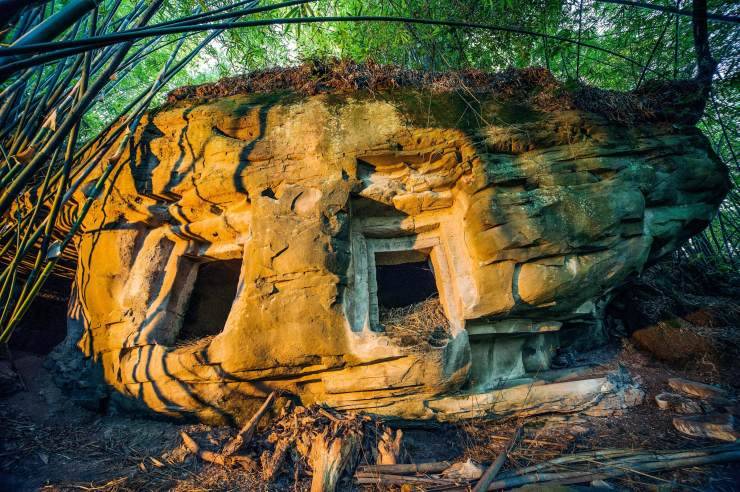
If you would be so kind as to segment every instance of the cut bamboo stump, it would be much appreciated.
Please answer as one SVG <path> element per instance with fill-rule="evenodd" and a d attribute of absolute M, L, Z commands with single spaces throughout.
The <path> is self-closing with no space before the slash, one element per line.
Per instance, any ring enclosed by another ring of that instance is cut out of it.
<path fill-rule="evenodd" d="M 401 451 L 401 444 L 403 433 L 400 429 L 394 432 L 390 427 L 385 427 L 378 443 L 378 454 L 377 465 L 393 465 L 398 464 Z"/>
<path fill-rule="evenodd" d="M 317 436 L 311 446 L 309 457 L 309 463 L 313 470 L 313 477 L 311 485 L 311 492 L 334 492 L 336 488 L 342 473 L 355 453 L 362 440 L 362 434 L 349 429 L 342 435 L 337 435 L 328 428 Z"/>

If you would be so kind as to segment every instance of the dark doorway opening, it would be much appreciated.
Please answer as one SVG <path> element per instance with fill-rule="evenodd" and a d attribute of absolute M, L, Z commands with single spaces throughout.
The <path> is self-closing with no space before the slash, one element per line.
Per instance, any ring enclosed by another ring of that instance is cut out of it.
<path fill-rule="evenodd" d="M 418 303 L 438 294 L 433 270 L 429 260 L 392 264 L 377 264 L 376 269 L 377 292 L 378 304 L 380 308 L 396 308 Z"/>
<path fill-rule="evenodd" d="M 237 292 L 241 264 L 241 260 L 222 260 L 204 263 L 199 266 L 196 279 L 178 337 L 178 341 L 190 341 L 220 333 L 223 329 Z"/>

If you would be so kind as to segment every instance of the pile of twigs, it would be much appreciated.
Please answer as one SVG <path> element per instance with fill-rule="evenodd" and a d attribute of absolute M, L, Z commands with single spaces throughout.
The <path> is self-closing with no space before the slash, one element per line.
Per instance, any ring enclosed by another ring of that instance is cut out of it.
<path fill-rule="evenodd" d="M 241 429 L 235 436 L 223 445 L 219 451 L 206 450 L 184 431 L 180 432 L 185 448 L 204 461 L 226 467 L 238 467 L 257 475 L 264 484 L 274 482 L 282 471 L 291 469 L 296 480 L 310 472 L 311 477 L 311 490 L 322 491 L 336 490 L 342 478 L 355 468 L 361 459 L 372 455 L 371 460 L 383 463 L 395 462 L 398 458 L 402 433 L 393 431 L 379 423 L 371 417 L 350 412 L 340 414 L 316 405 L 308 407 L 294 406 L 286 401 L 265 432 L 256 435 L 258 424 L 275 400 L 273 392 L 258 411 Z"/>

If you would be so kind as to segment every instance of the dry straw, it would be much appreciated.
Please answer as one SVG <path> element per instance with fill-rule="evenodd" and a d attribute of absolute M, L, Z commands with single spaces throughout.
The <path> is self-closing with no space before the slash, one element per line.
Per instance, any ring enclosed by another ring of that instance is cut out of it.
<path fill-rule="evenodd" d="M 438 297 L 431 297 L 426 300 L 412 305 L 394 308 L 380 308 L 379 321 L 384 327 L 386 333 L 395 343 L 412 351 L 426 352 L 433 348 L 444 346 L 450 338 L 450 327 Z"/>

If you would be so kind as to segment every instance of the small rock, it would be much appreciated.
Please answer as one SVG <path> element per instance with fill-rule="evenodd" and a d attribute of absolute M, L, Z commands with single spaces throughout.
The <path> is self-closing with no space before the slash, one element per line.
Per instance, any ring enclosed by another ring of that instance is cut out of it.
<path fill-rule="evenodd" d="M 480 465 L 468 459 L 464 462 L 455 463 L 443 471 L 442 475 L 447 478 L 454 479 L 477 480 L 482 476 L 484 470 Z"/>
<path fill-rule="evenodd" d="M 668 385 L 673 389 L 688 395 L 694 396 L 705 399 L 727 399 L 728 394 L 726 390 L 718 387 L 681 378 L 670 378 L 668 381 Z"/>
<path fill-rule="evenodd" d="M 730 414 L 716 414 L 705 416 L 677 417 L 673 419 L 673 426 L 680 432 L 689 436 L 715 439 L 732 442 L 736 441 L 740 435 L 736 430 L 734 424 L 734 417 Z"/>
<path fill-rule="evenodd" d="M 645 393 L 634 381 L 627 370 L 621 367 L 617 373 L 607 375 L 607 383 L 602 391 L 605 395 L 597 404 L 583 411 L 583 414 L 590 416 L 603 417 L 621 415 L 625 409 L 640 405 L 644 402 Z"/>
<path fill-rule="evenodd" d="M 638 329 L 631 335 L 631 339 L 637 347 L 652 354 L 656 358 L 678 367 L 682 367 L 690 362 L 704 358 L 711 360 L 716 360 L 716 351 L 708 338 L 697 333 L 690 323 L 680 318 L 677 317 L 659 321 L 655 324 Z"/>
<path fill-rule="evenodd" d="M 658 406 L 662 410 L 669 410 L 684 414 L 699 414 L 703 413 L 703 408 L 701 404 L 687 397 L 674 393 L 663 392 L 655 396 L 655 400 Z"/>

